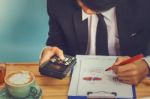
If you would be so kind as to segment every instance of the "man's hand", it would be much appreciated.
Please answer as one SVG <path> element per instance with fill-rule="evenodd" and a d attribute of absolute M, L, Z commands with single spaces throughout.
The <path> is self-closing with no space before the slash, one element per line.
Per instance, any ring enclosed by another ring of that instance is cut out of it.
<path fill-rule="evenodd" d="M 39 66 L 40 65 L 47 61 L 51 59 L 52 56 L 56 55 L 62 59 L 63 60 L 64 59 L 64 55 L 62 50 L 57 47 L 48 47 L 44 48 L 44 49 L 42 53 L 41 58 L 39 62 Z"/>
<path fill-rule="evenodd" d="M 149 72 L 148 64 L 142 59 L 137 61 L 136 62 L 120 66 L 113 66 L 113 70 L 116 74 L 119 80 L 123 82 L 124 83 L 130 84 L 134 84 L 135 85 L 139 83 L 146 77 Z M 121 63 L 121 62 L 126 60 L 130 58 L 131 57 L 126 56 L 124 57 L 118 57 L 114 65 L 117 65 Z"/>

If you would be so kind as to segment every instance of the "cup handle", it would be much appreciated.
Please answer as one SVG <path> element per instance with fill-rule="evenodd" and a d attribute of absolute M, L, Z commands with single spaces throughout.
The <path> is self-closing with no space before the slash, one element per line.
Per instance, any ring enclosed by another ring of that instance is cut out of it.
<path fill-rule="evenodd" d="M 30 93 L 29 94 L 31 95 L 28 95 L 36 99 L 39 99 L 42 93 L 42 92 L 39 86 L 37 85 L 33 85 L 35 86 L 31 86 L 30 89 Z"/>

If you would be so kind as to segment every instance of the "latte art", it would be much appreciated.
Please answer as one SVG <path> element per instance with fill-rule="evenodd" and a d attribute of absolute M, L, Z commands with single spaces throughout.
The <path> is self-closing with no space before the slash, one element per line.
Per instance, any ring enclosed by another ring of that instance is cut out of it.
<path fill-rule="evenodd" d="M 8 79 L 7 77 L 7 82 L 14 85 L 23 85 L 28 83 L 32 81 L 33 78 L 32 78 L 31 74 L 27 73 L 29 72 L 19 72 L 17 73 L 16 73 L 9 75 Z"/>

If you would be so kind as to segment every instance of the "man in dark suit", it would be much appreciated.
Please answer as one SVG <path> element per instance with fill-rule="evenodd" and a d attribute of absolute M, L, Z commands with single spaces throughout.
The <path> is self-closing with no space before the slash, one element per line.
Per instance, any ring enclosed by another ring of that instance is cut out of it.
<path fill-rule="evenodd" d="M 148 46 L 150 39 L 150 13 L 146 11 L 150 8 L 149 6 L 150 2 L 149 0 L 47 0 L 47 4 L 48 14 L 50 18 L 49 24 L 50 28 L 49 35 L 47 42 L 47 47 L 43 51 L 42 56 L 40 60 L 40 64 L 41 64 L 50 59 L 55 54 L 62 59 L 64 58 L 63 53 L 71 55 L 82 54 L 82 55 L 86 54 L 97 55 L 117 55 L 123 57 L 119 57 L 116 61 L 116 65 L 125 60 L 137 54 L 141 53 L 147 56 L 149 55 Z M 138 83 L 149 74 L 149 62 L 150 58 L 146 57 L 146 58 L 127 65 L 115 67 L 113 68 L 114 72 L 118 75 L 118 77 L 122 82 L 130 84 L 136 84 Z"/>

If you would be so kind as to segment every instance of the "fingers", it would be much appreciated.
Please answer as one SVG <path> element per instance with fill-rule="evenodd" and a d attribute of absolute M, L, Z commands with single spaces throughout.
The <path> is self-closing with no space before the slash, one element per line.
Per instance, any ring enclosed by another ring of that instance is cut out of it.
<path fill-rule="evenodd" d="M 128 64 L 126 65 L 117 66 L 113 66 L 113 68 L 112 68 L 115 73 L 119 75 L 120 74 L 124 72 L 129 72 L 127 71 L 135 70 L 136 69 L 136 65 L 132 64 Z"/>
<path fill-rule="evenodd" d="M 123 65 L 120 69 L 120 66 L 117 66 L 118 65 L 124 61 L 129 59 L 131 57 L 127 56 L 119 56 L 116 60 L 114 64 L 115 65 L 116 65 L 115 67 L 114 65 L 113 67 L 113 71 L 116 73 L 126 71 L 129 69 L 125 67 L 126 68 L 122 68 L 124 67 Z"/>
<path fill-rule="evenodd" d="M 129 84 L 135 84 L 139 83 L 139 79 L 137 75 L 138 75 L 137 71 L 133 71 L 135 70 L 131 68 L 124 70 L 121 71 L 123 72 L 120 71 L 116 73 L 117 75 L 117 77 L 121 82 Z M 127 68 L 129 67 L 125 66 L 123 67 L 127 67 Z M 133 66 L 128 66 L 131 67 Z"/>
<path fill-rule="evenodd" d="M 149 72 L 148 71 L 148 67 L 145 61 L 141 60 L 139 60 L 133 63 L 128 64 L 120 66 L 115 66 L 112 68 L 113 70 L 116 74 L 119 80 L 120 80 L 124 83 L 137 85 L 135 84 L 137 84 L 143 80 Z"/>
<path fill-rule="evenodd" d="M 57 47 L 48 47 L 43 50 L 41 58 L 39 62 L 40 65 L 51 59 L 52 56 L 56 55 L 63 60 L 64 59 L 64 55 L 62 50 Z"/>
<path fill-rule="evenodd" d="M 128 84 L 133 85 L 133 82 L 131 81 L 122 81 L 120 82 Z M 134 85 L 136 85 L 135 83 Z"/>
<path fill-rule="evenodd" d="M 64 54 L 62 50 L 57 47 L 53 47 L 52 49 L 55 53 L 60 59 L 64 60 L 65 56 L 64 58 Z"/>
<path fill-rule="evenodd" d="M 118 65 L 122 62 L 129 59 L 131 57 L 127 56 L 119 56 L 116 60 L 114 64 L 114 65 Z"/>
<path fill-rule="evenodd" d="M 130 84 L 134 84 L 135 85 L 141 82 L 141 79 L 138 79 L 138 77 L 120 77 L 122 78 L 118 77 L 119 80 L 124 83 Z"/>
<path fill-rule="evenodd" d="M 137 71 L 130 70 L 132 71 L 127 71 L 118 73 L 117 76 L 118 77 L 129 77 L 137 75 Z"/>
<path fill-rule="evenodd" d="M 118 75 L 117 78 L 123 82 L 128 82 L 134 84 L 135 84 L 139 83 L 139 79 L 137 75 L 138 74 L 133 73 L 135 72 L 129 71 L 131 72 L 126 72 L 121 75 L 122 76 Z"/>

